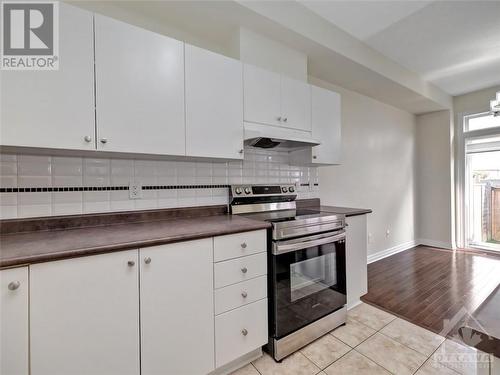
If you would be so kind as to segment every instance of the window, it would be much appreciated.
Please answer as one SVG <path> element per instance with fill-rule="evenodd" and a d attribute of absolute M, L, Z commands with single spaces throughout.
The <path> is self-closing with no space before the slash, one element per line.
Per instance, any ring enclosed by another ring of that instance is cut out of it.
<path fill-rule="evenodd" d="M 466 116 L 464 119 L 464 132 L 497 127 L 500 129 L 500 116 L 495 117 L 488 113 L 475 114 L 477 115 Z"/>

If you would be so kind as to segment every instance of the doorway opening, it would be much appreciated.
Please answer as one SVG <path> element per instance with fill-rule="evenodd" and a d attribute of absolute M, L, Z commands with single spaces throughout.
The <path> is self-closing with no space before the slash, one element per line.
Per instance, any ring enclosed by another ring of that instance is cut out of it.
<path fill-rule="evenodd" d="M 464 117 L 465 171 L 464 175 L 465 179 L 465 246 L 500 252 L 500 117 L 495 117 L 487 113 Z"/>

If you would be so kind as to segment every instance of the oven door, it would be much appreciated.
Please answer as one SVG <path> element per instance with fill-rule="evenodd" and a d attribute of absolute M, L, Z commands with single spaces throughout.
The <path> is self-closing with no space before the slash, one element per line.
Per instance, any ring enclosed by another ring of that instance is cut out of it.
<path fill-rule="evenodd" d="M 279 339 L 343 307 L 346 303 L 345 240 L 345 230 L 284 241 L 274 241 L 272 252 L 270 256 L 271 271 L 269 281 L 272 300 L 270 307 L 270 331 L 272 337 Z"/>

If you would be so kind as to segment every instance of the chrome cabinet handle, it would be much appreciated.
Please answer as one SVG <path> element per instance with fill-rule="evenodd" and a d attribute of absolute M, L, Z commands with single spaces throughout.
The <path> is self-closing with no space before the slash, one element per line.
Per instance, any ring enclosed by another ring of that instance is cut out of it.
<path fill-rule="evenodd" d="M 100 141 L 102 144 L 106 144 L 108 141 L 108 139 L 106 138 L 101 138 Z"/>
<path fill-rule="evenodd" d="M 247 249 L 247 244 L 248 243 L 244 242 L 241 244 L 241 248 L 245 249 L 246 247 Z"/>
<path fill-rule="evenodd" d="M 248 270 L 246 267 L 242 267 L 244 268 L 241 268 L 241 272 L 244 274 L 246 274 Z"/>
<path fill-rule="evenodd" d="M 150 257 L 146 257 L 144 260 L 145 264 L 150 264 L 152 260 L 151 259 Z"/>
<path fill-rule="evenodd" d="M 243 336 L 247 336 L 248 332 L 248 330 L 246 329 L 242 329 L 241 332 Z"/>
<path fill-rule="evenodd" d="M 245 298 L 248 296 L 246 291 L 243 291 L 241 294 L 242 297 Z"/>
<path fill-rule="evenodd" d="M 90 143 L 92 141 L 92 137 L 87 135 L 87 136 L 84 137 L 85 142 Z"/>
<path fill-rule="evenodd" d="M 127 263 L 129 267 L 131 267 L 135 266 L 135 261 L 128 261 Z"/>
<path fill-rule="evenodd" d="M 16 290 L 21 286 L 20 281 L 13 281 L 8 284 L 8 289 L 12 291 Z"/>

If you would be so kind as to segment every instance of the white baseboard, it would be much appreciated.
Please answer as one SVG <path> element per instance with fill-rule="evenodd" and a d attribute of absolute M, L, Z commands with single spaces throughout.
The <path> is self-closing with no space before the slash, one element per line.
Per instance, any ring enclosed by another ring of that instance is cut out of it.
<path fill-rule="evenodd" d="M 410 249 L 419 245 L 421 245 L 439 248 L 448 249 L 454 249 L 451 243 L 444 242 L 427 239 L 418 239 L 416 240 L 407 242 L 373 254 L 368 255 L 367 263 L 369 264 L 382 259 L 406 250 Z"/>
<path fill-rule="evenodd" d="M 421 245 L 433 247 L 448 249 L 453 249 L 453 247 L 451 243 L 444 242 L 427 239 L 418 239 L 418 244 Z"/>
<path fill-rule="evenodd" d="M 414 241 L 409 241 L 405 243 L 383 250 L 373 254 L 368 255 L 368 264 L 377 261 L 395 254 L 409 249 L 414 247 L 418 245 L 419 243 L 418 241 L 412 240 Z"/>

